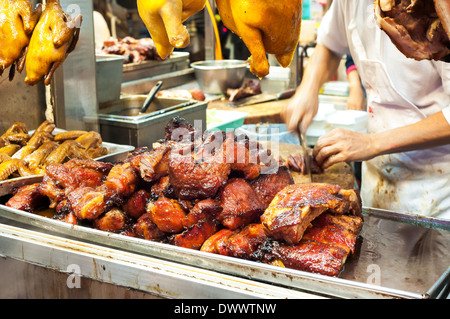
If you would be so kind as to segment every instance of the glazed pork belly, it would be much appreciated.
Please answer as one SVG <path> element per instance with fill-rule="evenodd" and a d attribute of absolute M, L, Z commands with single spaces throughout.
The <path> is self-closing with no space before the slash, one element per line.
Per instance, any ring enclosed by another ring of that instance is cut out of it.
<path fill-rule="evenodd" d="M 265 211 L 261 217 L 261 221 L 273 238 L 283 241 L 289 244 L 297 244 L 302 238 L 305 231 L 316 217 L 327 211 L 332 213 L 357 215 L 361 214 L 362 208 L 361 200 L 358 192 L 354 190 L 345 190 L 338 186 L 324 183 L 311 183 L 309 184 L 296 184 L 288 186 L 278 193 Z"/>

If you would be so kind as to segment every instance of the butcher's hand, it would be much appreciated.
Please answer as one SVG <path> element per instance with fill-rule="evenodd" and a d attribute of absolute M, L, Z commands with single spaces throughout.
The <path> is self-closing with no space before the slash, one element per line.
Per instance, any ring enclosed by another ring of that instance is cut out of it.
<path fill-rule="evenodd" d="M 314 93 L 300 86 L 296 91 L 294 95 L 289 101 L 284 108 L 281 113 L 281 117 L 286 124 L 288 131 L 293 131 L 298 132 L 298 124 L 301 123 L 301 129 L 303 133 L 306 133 L 307 128 L 308 128 L 317 112 L 319 103 L 318 93 Z"/>
<path fill-rule="evenodd" d="M 337 128 L 322 136 L 317 141 L 313 151 L 313 155 L 320 166 L 324 169 L 341 162 L 361 161 L 368 160 L 378 155 L 377 147 L 374 140 L 374 135 L 364 133 L 360 133 L 340 128 Z"/>

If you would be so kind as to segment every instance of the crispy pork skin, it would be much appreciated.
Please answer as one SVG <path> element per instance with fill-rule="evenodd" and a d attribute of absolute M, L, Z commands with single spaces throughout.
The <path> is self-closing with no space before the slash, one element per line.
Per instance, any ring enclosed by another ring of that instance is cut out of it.
<path fill-rule="evenodd" d="M 269 206 L 261 217 L 261 221 L 273 238 L 287 242 L 289 244 L 295 244 L 300 241 L 306 228 L 310 225 L 310 222 L 325 211 L 341 214 L 351 214 L 355 215 L 361 213 L 361 200 L 358 193 L 353 190 L 343 190 L 339 186 L 323 183 L 312 183 L 308 184 L 299 184 L 289 185 L 277 194 Z"/>

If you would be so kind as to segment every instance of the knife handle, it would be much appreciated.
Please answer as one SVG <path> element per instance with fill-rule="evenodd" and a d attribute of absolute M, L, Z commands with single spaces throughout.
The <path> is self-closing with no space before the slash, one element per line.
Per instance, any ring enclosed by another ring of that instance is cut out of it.
<path fill-rule="evenodd" d="M 296 89 L 291 89 L 286 91 L 285 91 L 277 94 L 277 99 L 280 100 L 287 99 L 291 97 L 295 94 Z"/>

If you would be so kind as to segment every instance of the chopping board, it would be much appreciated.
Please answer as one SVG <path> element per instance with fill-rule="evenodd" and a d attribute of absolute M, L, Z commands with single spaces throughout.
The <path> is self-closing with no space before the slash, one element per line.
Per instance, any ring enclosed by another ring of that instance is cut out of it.
<path fill-rule="evenodd" d="M 312 182 L 336 184 L 345 189 L 355 189 L 355 178 L 353 170 L 349 164 L 342 162 L 343 163 L 338 163 L 326 169 L 321 174 L 312 174 Z M 265 147 L 270 149 L 275 159 L 280 157 L 284 160 L 286 160 L 289 154 L 296 154 L 302 151 L 299 145 L 280 143 L 279 142 L 278 147 L 271 147 L 265 142 L 259 142 Z M 306 176 L 300 173 L 291 171 L 295 183 L 306 183 L 310 181 Z M 309 150 L 310 154 L 312 151 L 310 148 Z"/>
<path fill-rule="evenodd" d="M 266 102 L 247 106 L 239 107 L 233 107 L 226 104 L 230 104 L 229 103 L 228 99 L 222 98 L 224 99 L 213 100 L 208 103 L 208 109 L 213 109 L 235 111 L 244 112 L 248 114 L 243 124 L 271 123 L 283 123 L 283 120 L 281 118 L 281 112 L 286 104 L 289 102 L 289 99 L 274 101 Z"/>

